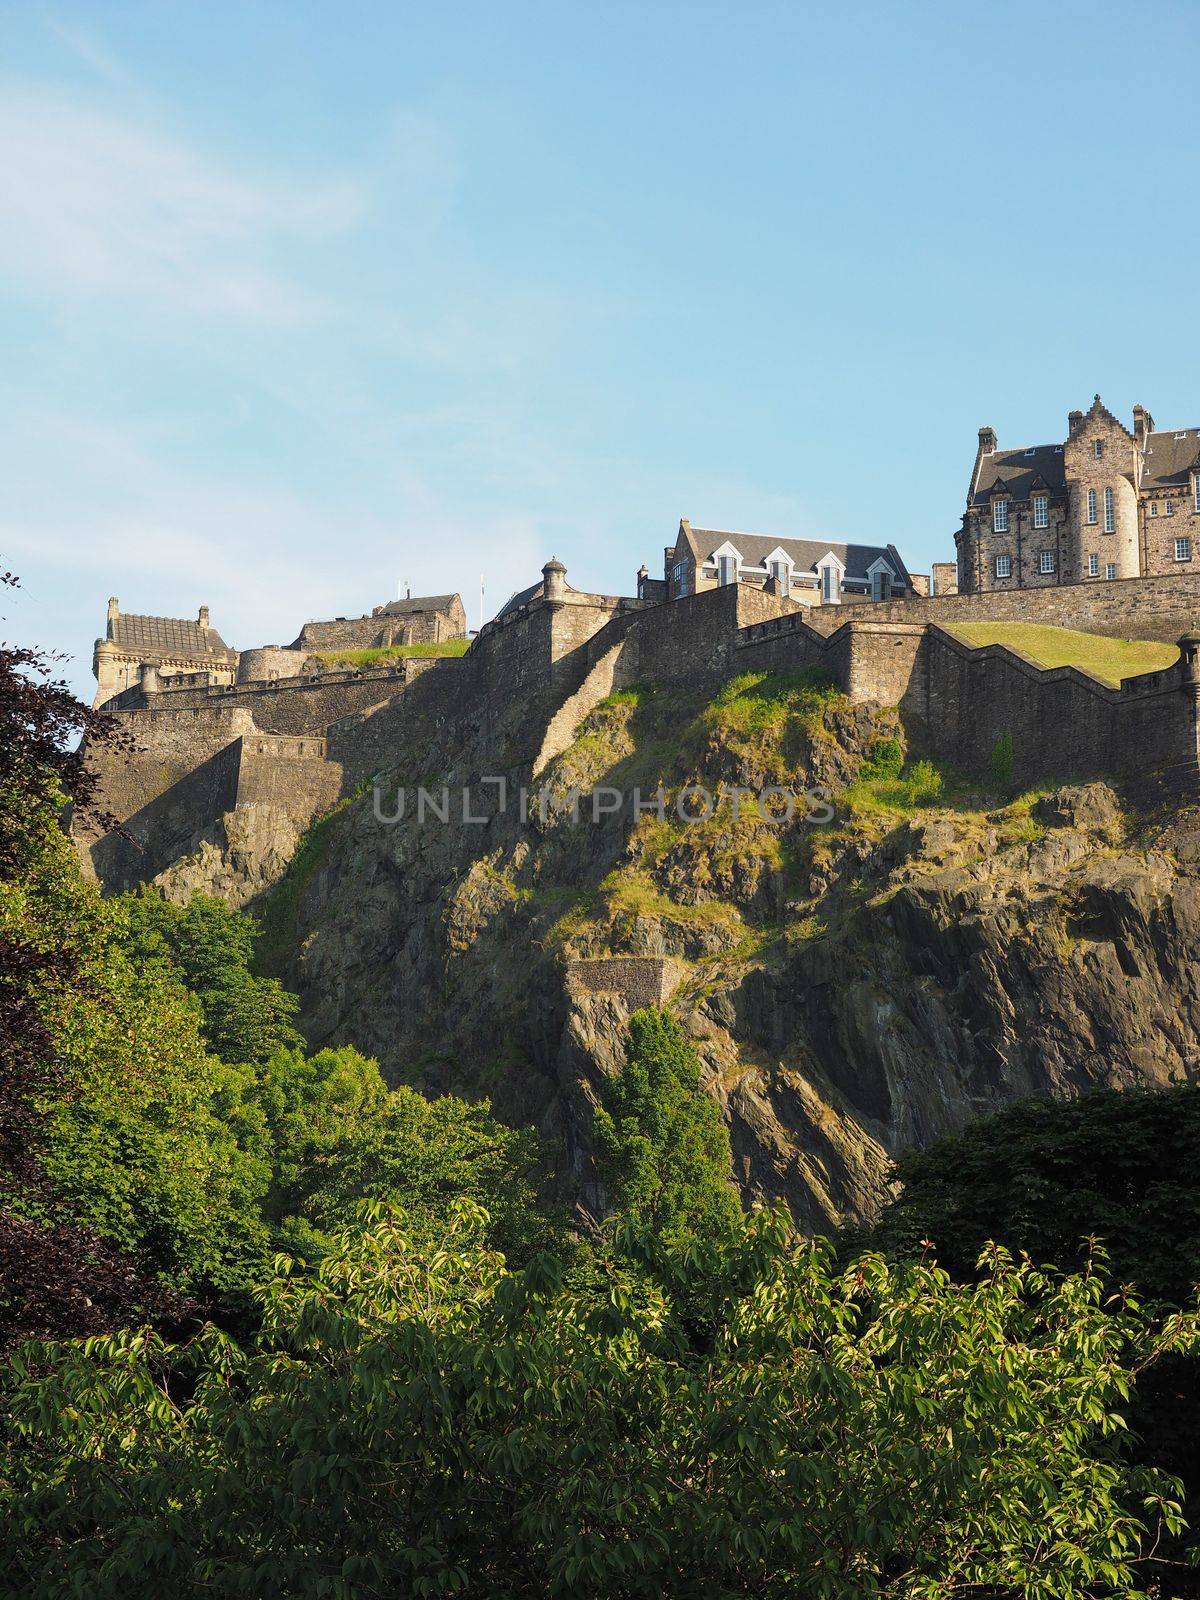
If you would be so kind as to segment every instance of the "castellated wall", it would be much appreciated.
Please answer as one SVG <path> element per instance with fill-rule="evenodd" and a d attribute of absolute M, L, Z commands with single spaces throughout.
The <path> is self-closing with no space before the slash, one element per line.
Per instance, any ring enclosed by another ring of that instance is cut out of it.
<path fill-rule="evenodd" d="M 930 627 L 921 638 L 910 689 L 900 701 L 901 712 L 923 749 L 934 757 L 967 772 L 987 773 L 999 740 L 1005 735 L 1012 739 L 1012 779 L 1020 787 L 1047 781 L 1100 777 L 1139 779 L 1152 772 L 1174 773 L 1197 765 L 1197 732 L 1180 665 L 1125 681 L 1120 690 L 1106 686 L 1071 667 L 1041 669 L 1000 645 L 971 649 L 938 627 Z"/>
<path fill-rule="evenodd" d="M 818 666 L 855 698 L 899 706 L 913 754 L 928 756 L 970 775 L 990 777 L 994 750 L 1004 736 L 1012 740 L 1012 779 L 1018 786 L 1101 777 L 1137 780 L 1152 772 L 1167 772 L 1187 788 L 1197 783 L 1197 730 L 1181 664 L 1126 680 L 1117 690 L 1071 667 L 1043 669 L 1002 644 L 971 648 L 938 626 L 880 623 L 844 619 L 840 630 L 825 639 L 802 618 L 785 617 L 744 629 L 735 656 L 739 669 L 786 671 Z"/>
<path fill-rule="evenodd" d="M 871 610 L 872 620 L 918 624 L 927 621 L 947 623 L 982 621 L 1012 621 L 1073 628 L 1113 637 L 1151 639 L 1173 643 L 1184 633 L 1200 626 L 1200 573 L 1181 572 L 1155 577 L 1103 580 L 1047 588 L 950 595 L 873 604 Z M 846 619 L 839 606 L 822 606 L 807 613 L 812 626 L 829 635 Z"/>
<path fill-rule="evenodd" d="M 257 683 L 280 679 L 289 679 L 301 676 L 309 659 L 308 652 L 287 647 L 265 646 L 240 651 L 236 680 L 238 684 Z"/>
<path fill-rule="evenodd" d="M 457 658 L 409 658 L 377 668 L 347 669 L 274 681 L 256 681 L 223 686 L 168 690 L 147 698 L 136 693 L 122 700 L 122 709 L 156 717 L 193 711 L 207 714 L 238 709 L 247 711 L 259 731 L 293 735 L 322 734 L 328 725 L 339 718 L 365 711 L 401 693 L 419 674 Z"/>

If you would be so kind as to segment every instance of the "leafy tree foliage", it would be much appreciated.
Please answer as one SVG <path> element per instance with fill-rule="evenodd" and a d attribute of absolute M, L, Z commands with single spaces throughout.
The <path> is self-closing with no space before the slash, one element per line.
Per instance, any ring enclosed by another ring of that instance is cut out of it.
<path fill-rule="evenodd" d="M 1194 1305 L 1200 1278 L 1200 1084 L 1166 1088 L 1094 1091 L 1074 1101 L 1027 1100 L 972 1125 L 958 1136 L 903 1158 L 896 1169 L 904 1187 L 868 1238 L 890 1254 L 933 1254 L 955 1276 L 970 1277 L 984 1240 L 994 1239 L 1037 1260 L 1076 1266 L 1086 1262 L 1097 1236 L 1111 1253 L 1110 1274 L 1113 1286 L 1131 1283 L 1144 1298 L 1179 1307 Z M 1184 1483 L 1189 1520 L 1200 1517 L 1200 1371 L 1194 1358 L 1164 1360 L 1142 1382 L 1130 1417 L 1138 1459 L 1171 1472 Z M 1163 1593 L 1200 1594 L 1200 1578 L 1175 1575 Z"/>
<path fill-rule="evenodd" d="M 731 1156 L 728 1135 L 715 1102 L 701 1092 L 697 1054 L 672 1017 L 663 1011 L 649 1009 L 635 1012 L 630 1021 L 626 1060 L 621 1071 L 606 1083 L 594 1117 L 593 1134 L 598 1169 L 607 1188 L 610 1204 L 627 1226 L 674 1245 L 721 1236 L 740 1219 L 740 1207 L 730 1180 Z"/>
<path fill-rule="evenodd" d="M 486 1102 L 470 1103 L 450 1095 L 429 1100 L 405 1085 L 381 1095 L 371 1091 L 366 1115 L 360 1101 L 352 1113 L 316 1123 L 310 1137 L 291 1140 L 279 1162 L 280 1184 L 276 1205 L 321 1232 L 342 1227 L 364 1198 L 386 1199 L 402 1205 L 411 1225 L 430 1238 L 440 1237 L 450 1210 L 462 1198 L 488 1208 L 489 1242 L 514 1263 L 525 1263 L 541 1248 L 567 1248 L 564 1221 L 544 1197 L 543 1171 L 549 1154 L 532 1129 L 513 1129 L 497 1121 Z M 307 1235 L 293 1219 L 288 1235 L 296 1243 Z M 314 1062 L 345 1052 L 322 1052 Z M 370 1063 L 380 1090 L 377 1067 Z"/>
<path fill-rule="evenodd" d="M 214 897 L 197 893 L 181 907 L 150 890 L 125 898 L 123 940 L 130 955 L 141 964 L 152 963 L 170 967 L 200 1002 L 204 1040 L 210 1052 L 226 1063 L 265 1064 L 277 1050 L 303 1045 L 293 1022 L 299 1002 L 275 979 L 256 976 L 251 969 L 259 930 L 254 922 Z"/>
<path fill-rule="evenodd" d="M 182 1347 L 136 1333 L 55 1351 L 30 1348 L 17 1364 L 1 1505 L 9 1583 L 32 1597 L 280 1596 L 484 1595 L 921 1597 L 1139 1595 L 1139 1563 L 1162 1525 L 1177 1522 L 1171 1483 L 1123 1462 L 1111 1447 L 1135 1370 L 1198 1337 L 1194 1317 L 1156 1326 L 1132 1302 L 1107 1304 L 1097 1275 L 1054 1276 L 989 1251 L 980 1282 L 962 1286 L 922 1263 L 896 1269 L 870 1253 L 838 1272 L 826 1246 L 795 1243 L 779 1217 L 756 1216 L 725 1243 L 737 1292 L 708 1351 L 681 1357 L 668 1296 L 646 1292 L 615 1260 L 595 1287 L 570 1287 L 545 1257 L 515 1276 L 486 1245 L 486 1220 L 463 1202 L 434 1242 L 389 1210 L 340 1236 L 314 1273 L 284 1266 L 264 1293 L 264 1332 L 250 1351 L 211 1330 Z"/>
<path fill-rule="evenodd" d="M 134 1316 L 182 1314 L 185 1307 L 113 1247 L 55 1210 L 53 1187 L 44 1166 L 48 1106 L 74 1093 L 73 1064 L 63 1023 L 88 983 L 95 948 L 92 923 L 72 911 L 79 888 L 78 869 L 60 834 L 59 813 L 66 802 L 78 812 L 96 810 L 95 781 L 84 762 L 83 745 L 115 740 L 113 720 L 80 704 L 52 674 L 55 659 L 35 650 L 0 643 L 0 1349 L 38 1331 L 60 1333 L 106 1328 Z M 0 588 L 16 585 L 12 574 L 0 572 Z M 36 1219 L 38 1212 L 56 1214 L 53 1224 Z"/>
<path fill-rule="evenodd" d="M 1200 1281 L 1200 1084 L 1168 1088 L 1094 1091 L 1074 1101 L 1025 1100 L 975 1123 L 956 1136 L 902 1158 L 896 1168 L 903 1190 L 885 1212 L 873 1238 L 881 1249 L 919 1252 L 922 1239 L 935 1242 L 939 1262 L 958 1275 L 971 1272 L 984 1241 L 995 1238 L 1040 1260 L 1072 1265 L 1086 1260 L 1089 1237 L 1100 1236 L 1112 1254 L 1111 1269 L 1116 1281 L 1135 1283 L 1143 1294 L 1185 1306 Z"/>

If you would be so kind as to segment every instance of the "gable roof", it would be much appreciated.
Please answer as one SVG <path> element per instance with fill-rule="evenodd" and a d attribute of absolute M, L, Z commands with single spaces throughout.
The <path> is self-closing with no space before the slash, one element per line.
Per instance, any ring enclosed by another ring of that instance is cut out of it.
<path fill-rule="evenodd" d="M 972 489 L 971 505 L 986 504 L 993 490 L 1000 484 L 1016 499 L 1026 500 L 1036 481 L 1052 492 L 1065 488 L 1063 445 L 1039 445 L 1031 449 L 999 450 L 981 457 L 977 477 Z"/>
<path fill-rule="evenodd" d="M 541 596 L 545 581 L 540 580 L 526 588 L 514 593 L 497 612 L 494 620 L 499 620 L 516 611 L 537 597 Z"/>
<path fill-rule="evenodd" d="M 415 614 L 428 611 L 443 612 L 448 611 L 455 600 L 460 598 L 455 594 L 420 597 L 409 597 L 392 601 L 382 606 L 376 614 L 392 616 Z"/>
<path fill-rule="evenodd" d="M 107 636 L 121 651 L 146 662 L 164 659 L 199 659 L 230 660 L 236 655 L 212 627 L 202 628 L 197 620 L 121 613 L 109 620 Z"/>
<path fill-rule="evenodd" d="M 1165 430 L 1148 434 L 1144 456 L 1143 486 L 1188 488 L 1190 472 L 1200 463 L 1200 429 L 1169 431 Z"/>
<path fill-rule="evenodd" d="M 817 565 L 826 554 L 833 553 L 844 566 L 846 580 L 868 583 L 869 567 L 879 558 L 885 559 L 899 580 L 909 585 L 907 569 L 895 546 L 890 544 L 880 546 L 824 540 L 791 538 L 693 527 L 685 521 L 681 526 L 681 533 L 689 542 L 698 563 L 709 559 L 718 548 L 727 541 L 735 547 L 747 565 L 762 566 L 771 555 L 781 548 L 792 560 L 796 570 L 816 575 Z"/>

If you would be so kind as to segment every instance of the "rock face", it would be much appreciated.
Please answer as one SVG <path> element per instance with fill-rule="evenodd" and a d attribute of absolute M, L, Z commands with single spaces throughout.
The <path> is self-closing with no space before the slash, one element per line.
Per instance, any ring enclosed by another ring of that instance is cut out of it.
<path fill-rule="evenodd" d="M 209 887 L 264 913 L 274 967 L 303 997 L 302 1023 L 312 1043 L 351 1042 L 378 1057 L 387 1074 L 431 1090 L 489 1094 L 501 1114 L 563 1136 L 583 1196 L 592 1196 L 587 1132 L 596 1084 L 619 1060 L 628 1011 L 654 982 L 699 1048 L 707 1083 L 730 1122 L 736 1177 L 747 1200 L 784 1198 L 806 1230 L 871 1216 L 886 1192 L 894 1154 L 929 1142 L 1016 1097 L 1190 1077 L 1200 1065 L 1197 935 L 1200 930 L 1200 826 L 1186 814 L 1157 827 L 1124 816 L 1113 792 L 1099 783 L 1001 804 L 982 795 L 949 792 L 924 764 L 901 772 L 905 740 L 894 709 L 859 704 L 804 680 L 753 677 L 712 696 L 624 689 L 595 706 L 543 774 L 544 791 L 521 807 L 517 791 L 530 777 L 528 730 L 500 720 L 416 725 L 402 703 L 393 747 L 420 753 L 309 836 L 275 889 L 264 889 L 294 847 L 268 817 L 252 818 L 171 869 L 170 892 Z M 780 794 L 759 804 L 729 798 L 730 790 L 832 791 L 831 806 L 813 794 L 788 820 Z M 417 785 L 449 793 L 447 820 L 417 801 Z M 702 815 L 696 791 L 726 798 Z"/>

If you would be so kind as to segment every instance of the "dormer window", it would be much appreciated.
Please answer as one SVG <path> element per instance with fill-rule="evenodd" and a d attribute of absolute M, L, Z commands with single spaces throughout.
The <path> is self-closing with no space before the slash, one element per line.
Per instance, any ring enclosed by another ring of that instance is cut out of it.
<path fill-rule="evenodd" d="M 768 579 L 774 580 L 777 593 L 785 597 L 790 594 L 791 588 L 792 561 L 781 547 L 777 546 L 766 558 L 764 563 Z"/>
<path fill-rule="evenodd" d="M 1009 503 L 1007 498 L 1001 498 L 994 501 L 993 506 L 993 528 L 995 532 L 1003 533 L 1008 531 L 1008 521 Z"/>
<path fill-rule="evenodd" d="M 732 555 L 720 555 L 717 561 L 719 584 L 723 586 L 734 584 L 737 580 L 737 557 Z"/>
<path fill-rule="evenodd" d="M 1096 524 L 1098 520 L 1097 509 L 1097 494 L 1095 488 L 1088 488 L 1086 501 L 1087 509 L 1087 524 Z"/>
<path fill-rule="evenodd" d="M 1048 510 L 1048 496 L 1044 494 L 1038 494 L 1033 497 L 1033 525 L 1035 529 L 1046 529 L 1049 523 Z"/>
<path fill-rule="evenodd" d="M 883 558 L 879 556 L 868 569 L 868 576 L 870 580 L 872 600 L 877 602 L 890 598 L 894 574 L 891 568 Z"/>
<path fill-rule="evenodd" d="M 846 569 L 831 550 L 817 565 L 822 604 L 840 604 L 841 579 Z"/>
<path fill-rule="evenodd" d="M 1111 487 L 1104 489 L 1104 533 L 1115 533 L 1115 514 L 1114 493 Z"/>
<path fill-rule="evenodd" d="M 1097 459 L 1102 458 L 1104 451 L 1104 442 L 1100 439 L 1093 440 L 1094 456 Z"/>

